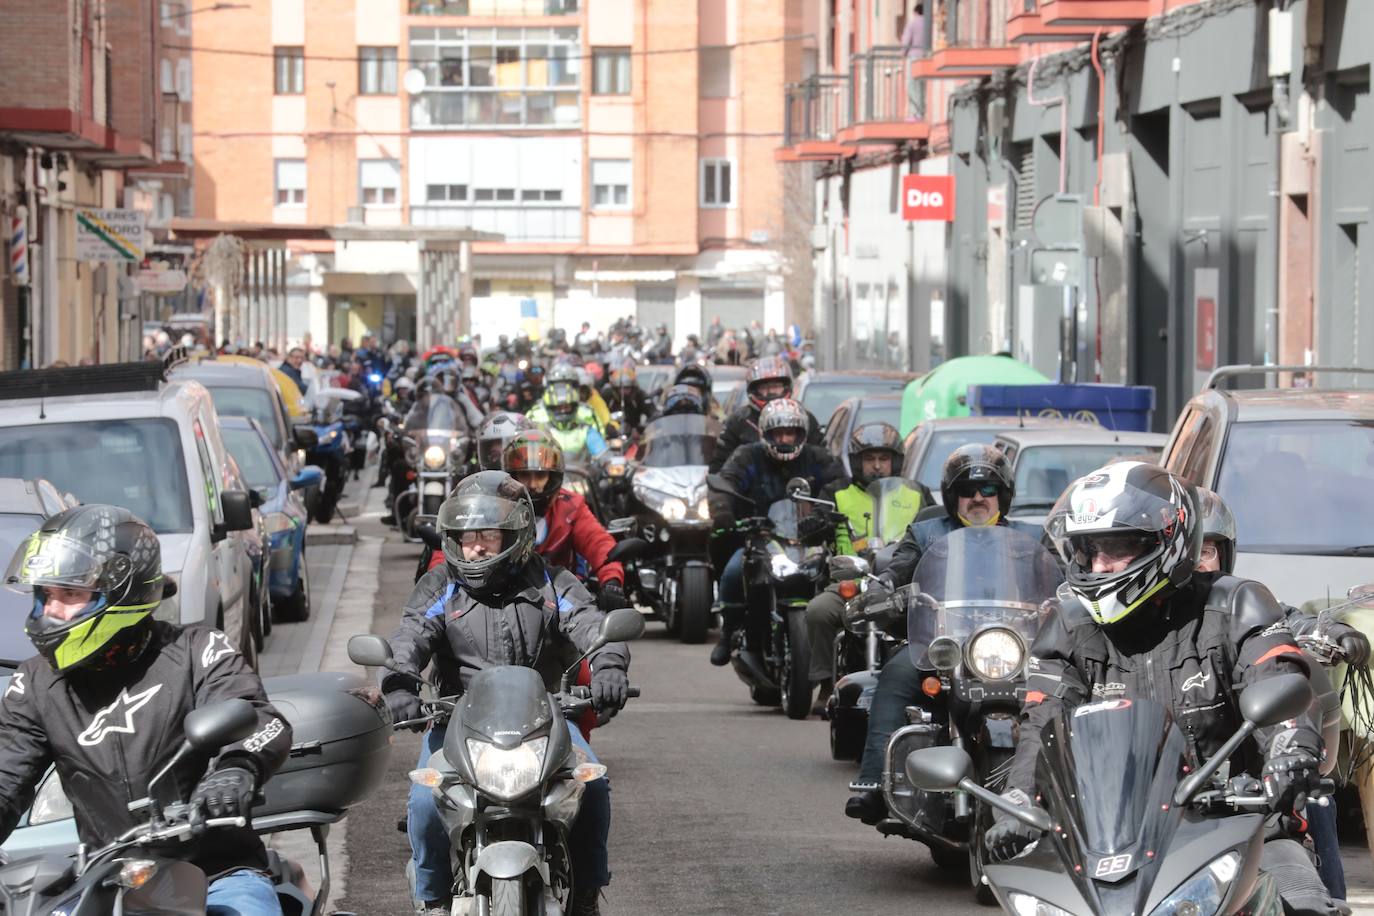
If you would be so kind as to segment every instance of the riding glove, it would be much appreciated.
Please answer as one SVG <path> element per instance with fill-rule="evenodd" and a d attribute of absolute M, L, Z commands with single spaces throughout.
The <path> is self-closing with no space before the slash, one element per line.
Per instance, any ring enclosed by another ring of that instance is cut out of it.
<path fill-rule="evenodd" d="M 1286 753 L 1269 759 L 1263 767 L 1262 778 L 1265 793 L 1271 811 L 1286 814 L 1301 809 L 1305 805 L 1307 793 L 1320 784 L 1319 761 L 1310 753 L 1300 750 L 1294 753 Z"/>
<path fill-rule="evenodd" d="M 189 821 L 194 826 L 209 818 L 249 816 L 255 789 L 256 776 L 248 769 L 237 766 L 229 766 L 207 774 L 200 782 L 191 796 Z"/>
<path fill-rule="evenodd" d="M 833 533 L 836 527 L 823 515 L 808 515 L 798 523 L 798 535 L 803 544 L 810 546 L 815 546 L 825 542 Z"/>
<path fill-rule="evenodd" d="M 591 686 L 593 701 L 597 708 L 614 712 L 624 707 L 627 698 L 628 682 L 626 673 L 618 668 L 602 668 L 593 671 Z"/>
<path fill-rule="evenodd" d="M 612 580 L 600 585 L 598 597 L 598 605 L 602 611 L 607 612 L 629 606 L 623 589 L 619 582 Z"/>
<path fill-rule="evenodd" d="M 386 703 L 394 724 L 421 718 L 423 714 L 420 698 L 413 692 L 402 689 L 389 691 L 385 697 Z M 406 727 L 412 731 L 419 731 L 424 727 L 423 723 L 417 723 Z"/>
<path fill-rule="evenodd" d="M 1029 845 L 1041 837 L 1041 831 L 1014 818 L 1008 816 L 999 818 L 984 834 L 984 843 L 990 862 L 1004 862 L 1018 855 Z"/>

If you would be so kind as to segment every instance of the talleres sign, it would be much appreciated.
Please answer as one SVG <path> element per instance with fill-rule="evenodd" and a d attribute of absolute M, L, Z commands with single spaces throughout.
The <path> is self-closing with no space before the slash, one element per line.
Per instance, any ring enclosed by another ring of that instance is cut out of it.
<path fill-rule="evenodd" d="M 908 221 L 936 221 L 951 222 L 954 217 L 954 176 L 909 174 L 902 178 L 902 217 Z"/>

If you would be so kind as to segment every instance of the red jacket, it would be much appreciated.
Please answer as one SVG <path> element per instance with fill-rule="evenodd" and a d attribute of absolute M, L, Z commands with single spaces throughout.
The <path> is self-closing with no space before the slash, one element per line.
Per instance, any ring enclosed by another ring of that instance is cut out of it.
<path fill-rule="evenodd" d="M 547 528 L 543 542 L 537 546 L 537 550 L 549 564 L 560 566 L 581 575 L 576 558 L 585 559 L 587 575 L 595 576 L 600 583 L 614 581 L 623 587 L 624 579 L 623 565 L 618 562 L 607 562 L 606 557 L 616 542 L 591 512 L 582 496 L 563 489 L 555 495 L 543 517 Z"/>

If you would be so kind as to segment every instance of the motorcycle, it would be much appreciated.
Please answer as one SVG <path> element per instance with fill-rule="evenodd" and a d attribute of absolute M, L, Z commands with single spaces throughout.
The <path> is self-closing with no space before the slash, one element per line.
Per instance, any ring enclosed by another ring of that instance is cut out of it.
<path fill-rule="evenodd" d="M 1050 552 L 1032 536 L 1005 526 L 960 528 L 932 545 L 921 558 L 910 584 L 893 592 L 872 588 L 864 597 L 877 614 L 885 602 L 906 612 L 908 644 L 918 671 L 924 674 L 921 702 L 907 708 L 909 725 L 897 730 L 888 741 L 881 787 L 891 816 L 876 825 L 884 835 L 902 835 L 926 844 L 937 864 L 947 868 L 968 868 L 973 889 L 983 902 L 991 903 L 991 894 L 983 882 L 982 836 L 991 824 L 991 811 L 965 794 L 953 796 L 923 792 L 906 780 L 903 763 L 915 749 L 950 744 L 970 754 L 979 784 L 1001 785 L 1014 754 L 1017 723 L 1023 702 L 1026 658 L 1042 620 L 1042 609 L 1063 578 Z"/>
<path fill-rule="evenodd" d="M 1217 774 L 1257 727 L 1273 726 L 1303 713 L 1315 699 L 1306 676 L 1293 674 L 1255 682 L 1239 696 L 1243 725 L 1216 754 L 1195 771 L 1189 772 L 1186 741 L 1167 709 L 1147 699 L 1111 699 L 1062 710 L 1046 727 L 1037 766 L 1042 806 L 1020 807 L 978 782 L 975 761 L 960 747 L 933 747 L 915 751 L 904 759 L 905 781 L 924 793 L 960 790 L 986 808 L 996 808 L 1046 834 L 1023 853 L 1006 863 L 985 865 L 984 875 L 990 892 L 1008 913 L 1095 914 L 1137 913 L 1278 916 L 1285 911 L 1273 875 L 1259 871 L 1266 832 L 1267 802 L 1259 781 L 1244 775 L 1228 779 Z M 1328 794 L 1332 785 L 1326 782 L 1314 795 Z M 1309 804 L 1327 801 L 1309 796 Z"/>
<path fill-rule="evenodd" d="M 702 416 L 673 415 L 650 422 L 641 443 L 641 457 L 628 476 L 631 494 L 627 507 L 632 515 L 612 520 L 610 531 L 617 536 L 636 534 L 651 545 L 649 555 L 626 570 L 628 588 L 665 623 L 668 633 L 679 637 L 683 643 L 702 643 L 711 627 L 713 592 L 709 547 L 711 520 L 706 495 L 707 466 L 719 435 L 719 423 Z"/>
<path fill-rule="evenodd" d="M 860 760 L 867 731 L 868 714 L 881 668 L 899 647 L 906 623 L 899 617 L 891 617 L 885 604 L 869 610 L 859 598 L 871 584 L 870 575 L 884 570 L 896 545 L 924 502 L 920 483 L 895 477 L 875 480 L 866 489 L 875 507 L 871 517 L 866 519 L 866 538 L 849 531 L 857 557 L 832 557 L 829 577 L 838 584 L 838 593 L 846 602 L 844 625 L 836 637 L 833 656 L 832 681 L 834 688 L 825 708 L 833 760 Z"/>
<path fill-rule="evenodd" d="M 316 386 L 313 382 L 308 400 L 311 406 L 311 423 L 317 435 L 316 445 L 307 451 L 307 463 L 321 467 L 326 474 L 314 515 L 317 522 L 327 523 L 332 519 L 343 491 L 351 466 L 352 443 L 344 422 L 342 403 L 362 398 L 357 392 L 344 388 Z"/>
<path fill-rule="evenodd" d="M 568 833 L 578 813 L 585 783 L 604 776 L 607 768 L 580 758 L 563 722 L 592 707 L 589 689 L 571 686 L 582 658 L 563 675 L 558 694 L 549 694 L 537 671 L 527 667 L 497 666 L 476 672 L 462 696 L 431 701 L 421 721 L 428 723 L 449 720 L 442 750 L 430 758 L 430 766 L 411 771 L 411 781 L 434 790 L 441 817 L 452 840 L 454 886 L 451 912 L 471 916 L 522 916 L 534 912 L 555 916 L 564 912 L 573 885 Z M 594 645 L 582 659 L 607 643 L 632 640 L 643 632 L 643 619 L 636 609 L 625 608 L 607 614 Z M 350 638 L 349 655 L 356 664 L 395 669 L 387 640 L 373 634 Z M 630 687 L 629 696 L 639 696 L 638 688 Z"/>
<path fill-rule="evenodd" d="M 430 396 L 423 429 L 406 429 L 405 444 L 407 465 L 415 474 L 414 482 L 396 497 L 395 514 L 402 531 L 408 539 L 414 540 L 417 525 L 436 521 L 439 508 L 465 473 L 471 439 L 467 436 L 458 434 L 460 406 L 450 397 L 436 392 Z"/>
<path fill-rule="evenodd" d="M 809 482 L 799 477 L 790 479 L 785 487 L 789 497 L 773 503 L 764 515 L 738 520 L 737 529 L 744 534 L 745 625 L 733 635 L 731 663 L 738 676 L 750 689 L 751 700 L 761 705 L 781 705 L 790 719 L 805 719 L 810 713 L 809 646 L 805 618 L 806 606 L 824 584 L 827 568 L 826 548 L 801 543 L 798 522 L 817 502 L 834 509 L 834 504 L 811 499 Z M 727 492 L 743 502 L 753 502 L 748 496 L 732 492 L 725 481 L 714 475 L 708 477 L 708 486 Z"/>

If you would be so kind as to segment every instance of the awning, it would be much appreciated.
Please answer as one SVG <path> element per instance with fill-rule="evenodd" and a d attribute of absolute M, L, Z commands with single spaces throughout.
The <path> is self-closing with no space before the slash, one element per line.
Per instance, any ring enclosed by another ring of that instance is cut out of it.
<path fill-rule="evenodd" d="M 327 295 L 375 295 L 416 296 L 416 288 L 410 279 L 406 274 L 397 272 L 381 273 L 362 273 L 330 271 L 323 274 L 323 292 Z"/>

